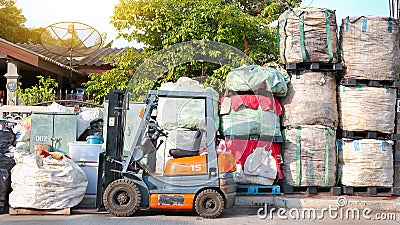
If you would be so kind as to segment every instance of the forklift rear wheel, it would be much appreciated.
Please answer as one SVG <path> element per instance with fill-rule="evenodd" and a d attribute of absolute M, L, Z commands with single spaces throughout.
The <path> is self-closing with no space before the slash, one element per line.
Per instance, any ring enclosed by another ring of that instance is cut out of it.
<path fill-rule="evenodd" d="M 112 182 L 108 185 L 104 193 L 103 198 L 104 205 L 106 210 L 111 214 L 115 216 L 124 217 L 130 216 L 134 214 L 137 210 L 140 204 L 141 200 L 141 196 L 140 192 L 135 183 L 129 180 L 124 179 L 120 179 Z"/>
<path fill-rule="evenodd" d="M 208 189 L 201 191 L 197 196 L 195 200 L 195 209 L 198 214 L 202 217 L 211 219 L 219 217 L 222 212 L 224 208 L 224 200 L 220 194 L 220 193 L 215 190 L 211 189 Z"/>

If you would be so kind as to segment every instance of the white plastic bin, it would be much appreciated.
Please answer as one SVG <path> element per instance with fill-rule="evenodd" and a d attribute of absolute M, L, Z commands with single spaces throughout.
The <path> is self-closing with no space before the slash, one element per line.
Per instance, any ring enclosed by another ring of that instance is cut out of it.
<path fill-rule="evenodd" d="M 68 143 L 69 149 L 69 154 L 73 161 L 78 162 L 98 162 L 99 158 L 99 154 L 103 151 L 103 144 L 89 144 L 85 142 L 78 142 L 74 141 L 76 142 L 70 142 Z"/>
<path fill-rule="evenodd" d="M 98 171 L 98 163 L 91 163 L 83 162 L 79 162 L 77 163 L 84 172 L 88 180 L 88 185 L 86 190 L 86 194 L 89 195 L 94 195 L 97 193 L 97 189 Z"/>

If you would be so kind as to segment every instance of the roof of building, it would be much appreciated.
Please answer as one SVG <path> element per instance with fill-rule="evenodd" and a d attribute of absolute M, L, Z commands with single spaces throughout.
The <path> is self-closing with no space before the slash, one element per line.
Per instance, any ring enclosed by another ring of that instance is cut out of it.
<path fill-rule="evenodd" d="M 128 50 L 128 46 L 124 48 L 101 48 L 94 53 L 86 56 L 77 58 L 73 58 L 72 62 L 72 66 L 95 66 L 99 67 L 102 66 L 107 65 L 109 64 L 99 59 L 103 56 L 107 56 L 110 54 L 121 54 L 127 50 Z M 70 65 L 70 58 L 65 56 L 60 56 L 52 53 L 46 50 L 42 45 L 38 44 L 16 44 L 21 47 L 40 54 L 45 56 L 56 61 L 65 65 Z"/>
<path fill-rule="evenodd" d="M 81 72 L 74 69 L 67 65 L 69 65 L 70 64 L 65 64 L 57 61 L 52 58 L 29 49 L 24 47 L 19 44 L 15 44 L 4 39 L 0 38 L 0 42 L 2 42 L 7 45 L 11 46 L 15 48 L 31 54 L 44 60 L 54 64 L 60 67 L 71 71 L 78 74 L 81 74 Z"/>

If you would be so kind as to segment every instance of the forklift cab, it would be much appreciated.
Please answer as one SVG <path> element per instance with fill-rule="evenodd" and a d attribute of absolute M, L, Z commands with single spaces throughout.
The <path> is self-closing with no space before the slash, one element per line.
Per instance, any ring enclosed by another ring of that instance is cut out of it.
<path fill-rule="evenodd" d="M 131 216 L 139 209 L 195 210 L 201 216 L 207 218 L 216 218 L 221 214 L 224 208 L 228 208 L 234 205 L 236 194 L 236 185 L 233 179 L 233 172 L 235 168 L 235 159 L 231 153 L 216 153 L 216 135 L 217 129 L 214 122 L 214 116 L 213 97 L 211 93 L 201 92 L 159 91 L 151 90 L 146 103 L 146 107 L 141 116 L 141 122 L 127 158 L 122 157 L 122 150 L 119 135 L 123 135 L 121 128 L 124 122 L 123 113 L 124 105 L 121 100 L 125 98 L 122 93 L 116 93 L 117 97 L 113 96 L 121 105 L 113 106 L 110 101 L 114 98 L 110 95 L 109 112 L 115 112 L 115 115 L 109 114 L 109 119 L 108 132 L 106 152 L 100 156 L 99 174 L 97 194 L 97 208 L 104 206 L 107 211 L 116 216 Z M 154 173 L 157 161 L 156 152 L 160 146 L 157 142 L 159 138 L 168 134 L 158 126 L 152 112 L 157 109 L 159 97 L 166 98 L 176 98 L 199 99 L 203 100 L 205 105 L 205 129 L 198 129 L 193 136 L 190 149 L 172 149 L 168 152 L 173 158 L 169 159 L 162 174 Z M 199 155 L 199 148 L 201 140 L 204 135 L 207 140 L 207 154 Z"/>

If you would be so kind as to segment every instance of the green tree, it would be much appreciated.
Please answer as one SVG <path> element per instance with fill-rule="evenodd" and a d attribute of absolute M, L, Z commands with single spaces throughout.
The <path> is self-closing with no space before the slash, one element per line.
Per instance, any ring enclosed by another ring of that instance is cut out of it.
<path fill-rule="evenodd" d="M 167 46 L 185 41 L 206 39 L 225 43 L 247 52 L 253 59 L 258 60 L 260 53 L 270 53 L 277 56 L 276 34 L 276 30 L 268 25 L 279 17 L 278 16 L 292 5 L 296 6 L 300 4 L 301 0 L 290 0 L 284 3 L 280 0 L 255 1 L 243 0 L 131 0 L 120 0 L 119 4 L 115 7 L 111 22 L 116 28 L 119 33 L 129 41 L 136 40 L 155 50 L 159 50 Z"/>
<path fill-rule="evenodd" d="M 258 1 L 234 0 L 121 0 L 115 7 L 111 21 L 121 36 L 130 41 L 134 40 L 145 44 L 146 54 L 158 51 L 174 44 L 195 40 L 209 40 L 224 43 L 237 48 L 243 51 L 259 64 L 277 60 L 278 55 L 277 29 L 269 25 L 274 21 L 287 9 L 300 4 L 301 0 L 288 0 L 284 2 L 277 0 Z M 167 81 L 175 81 L 182 76 L 188 76 L 193 77 L 206 76 L 206 86 L 215 86 L 217 80 L 224 79 L 230 68 L 222 68 L 218 65 L 201 62 L 189 62 L 184 65 L 173 68 L 166 74 L 161 74 L 153 83 L 158 84 Z M 131 89 L 146 90 L 138 80 L 143 78 L 134 77 L 137 81 Z M 118 63 L 125 64 L 124 60 L 131 58 L 127 56 Z M 114 72 L 123 73 L 122 69 Z M 132 71 L 136 68 L 125 68 Z M 102 79 L 96 81 L 98 85 Z M 95 84 L 88 82 L 89 86 Z"/>
<path fill-rule="evenodd" d="M 94 101 L 97 103 L 102 103 L 102 101 L 108 97 L 109 91 L 113 89 L 122 90 L 127 90 L 128 83 L 132 76 L 140 61 L 144 60 L 147 55 L 146 52 L 138 52 L 135 48 L 131 48 L 127 51 L 120 55 L 116 54 L 112 54 L 107 57 L 100 58 L 105 61 L 115 68 L 105 72 L 101 74 L 93 73 L 89 75 L 89 81 L 83 84 L 86 88 L 86 92 L 94 95 Z M 137 92 L 141 92 L 138 89 Z"/>
<path fill-rule="evenodd" d="M 33 105 L 42 102 L 51 101 L 55 99 L 55 91 L 58 86 L 58 83 L 53 79 L 49 77 L 39 76 L 36 77 L 40 80 L 38 80 L 38 84 L 29 88 L 21 89 L 17 89 L 16 93 L 19 99 L 22 103 L 24 105 Z M 19 86 L 21 85 L 20 83 Z"/>
<path fill-rule="evenodd" d="M 38 43 L 39 33 L 37 29 L 33 29 L 31 30 L 25 27 L 24 23 L 26 22 L 26 18 L 22 15 L 22 11 L 16 7 L 14 0 L 0 0 L 0 22 L 1 26 L 0 33 L 0 37 L 11 42 L 16 43 Z"/>

